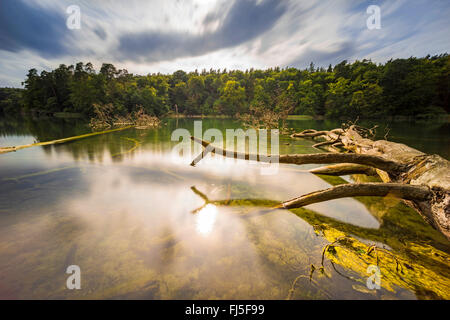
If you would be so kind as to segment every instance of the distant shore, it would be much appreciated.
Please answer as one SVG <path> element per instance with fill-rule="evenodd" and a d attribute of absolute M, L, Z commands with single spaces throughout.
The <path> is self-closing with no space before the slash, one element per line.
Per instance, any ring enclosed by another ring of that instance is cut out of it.
<path fill-rule="evenodd" d="M 377 120 L 381 121 L 408 122 L 426 122 L 430 121 L 442 123 L 450 123 L 450 114 L 445 115 L 435 116 L 431 118 L 423 117 L 401 116 L 400 115 L 394 116 L 388 116 L 381 118 L 362 118 L 359 120 Z M 32 112 L 22 113 L 22 116 L 30 115 L 39 118 L 50 118 L 79 119 L 87 117 L 81 113 L 66 112 L 44 113 L 30 111 Z M 203 115 L 195 114 L 197 115 L 175 114 L 171 113 L 160 117 L 162 118 L 177 119 L 205 119 L 209 118 L 220 119 L 233 119 L 233 117 L 226 115 Z M 345 121 L 350 119 L 343 117 L 335 118 L 322 116 L 300 115 L 288 115 L 287 120 L 301 120 L 305 121 L 310 120 L 328 120 L 332 119 Z"/>

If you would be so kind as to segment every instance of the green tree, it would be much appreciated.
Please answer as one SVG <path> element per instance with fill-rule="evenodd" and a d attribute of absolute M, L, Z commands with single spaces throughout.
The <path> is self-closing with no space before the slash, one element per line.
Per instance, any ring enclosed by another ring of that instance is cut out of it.
<path fill-rule="evenodd" d="M 246 100 L 245 89 L 239 85 L 238 81 L 230 80 L 226 82 L 224 87 L 221 91 L 220 102 L 219 104 L 221 113 L 231 116 L 235 115 L 237 113 L 242 113 L 245 109 Z"/>
<path fill-rule="evenodd" d="M 341 77 L 334 83 L 330 83 L 326 103 L 325 105 L 326 109 L 326 117 L 338 117 L 342 115 L 348 115 L 350 99 L 351 99 L 350 84 L 350 80 Z"/>

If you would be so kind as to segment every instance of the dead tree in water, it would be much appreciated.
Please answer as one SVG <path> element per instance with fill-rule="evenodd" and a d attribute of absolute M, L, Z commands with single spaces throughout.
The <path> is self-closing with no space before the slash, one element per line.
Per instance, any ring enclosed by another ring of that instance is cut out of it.
<path fill-rule="evenodd" d="M 450 241 L 450 162 L 437 155 L 428 155 L 403 144 L 382 140 L 374 141 L 368 137 L 374 135 L 372 130 L 353 125 L 347 128 L 324 131 L 318 131 L 311 129 L 291 135 L 292 138 L 321 138 L 325 140 L 314 147 L 330 147 L 335 152 L 327 153 L 279 155 L 279 162 L 294 164 L 336 164 L 310 170 L 313 174 L 345 175 L 359 173 L 374 175 L 378 174 L 383 182 L 379 183 L 361 183 L 335 186 L 328 189 L 314 192 L 284 202 L 276 207 L 289 209 L 300 207 L 314 203 L 347 197 L 364 196 L 390 196 L 403 199 L 407 205 L 412 207 L 432 226 L 446 236 Z M 202 144 L 205 149 L 192 163 L 193 166 L 209 152 L 217 153 L 227 157 L 266 162 L 271 160 L 265 156 L 246 154 L 224 150 L 199 139 L 191 137 L 194 141 Z M 336 151 L 346 151 L 345 153 Z"/>

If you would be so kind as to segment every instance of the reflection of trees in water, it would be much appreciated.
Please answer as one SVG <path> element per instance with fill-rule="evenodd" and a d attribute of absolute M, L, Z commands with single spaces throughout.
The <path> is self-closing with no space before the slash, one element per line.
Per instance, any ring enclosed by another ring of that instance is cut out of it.
<path fill-rule="evenodd" d="M 166 149 L 167 145 L 170 140 L 171 130 L 166 127 L 159 129 L 151 129 L 141 130 L 132 128 L 121 131 L 96 136 L 58 145 L 48 146 L 48 152 L 54 151 L 69 153 L 76 160 L 87 159 L 90 161 L 102 162 L 106 156 L 116 163 L 122 161 L 126 158 L 133 157 L 134 152 L 143 148 L 147 151 L 156 152 L 161 152 Z"/>
<path fill-rule="evenodd" d="M 123 131 L 105 134 L 55 145 L 41 146 L 46 153 L 50 155 L 53 151 L 69 153 L 75 160 L 86 159 L 90 161 L 95 161 L 102 162 L 105 156 L 110 157 L 113 161 L 118 162 L 122 161 L 126 157 L 132 157 L 135 150 L 143 148 L 147 151 L 159 153 L 169 150 L 176 144 L 182 140 L 171 142 L 171 136 L 173 131 L 178 128 L 183 128 L 188 130 L 191 134 L 194 133 L 194 124 L 192 119 L 166 119 L 158 129 L 148 129 L 144 130 L 134 129 L 127 129 Z M 91 132 L 85 119 L 39 118 L 38 119 L 17 117 L 13 118 L 0 118 L 0 134 L 7 135 L 11 135 L 26 136 L 31 135 L 35 137 L 36 142 L 41 142 L 81 135 Z M 217 119 L 198 119 L 203 121 L 203 131 L 211 127 L 222 128 L 225 138 L 225 128 L 239 128 L 239 123 L 231 120 Z"/>
<path fill-rule="evenodd" d="M 30 135 L 34 136 L 37 142 L 41 142 L 74 136 L 90 132 L 89 128 L 86 124 L 86 120 L 78 118 L 46 118 L 18 117 L 11 117 L 0 117 L 0 135 L 10 135 L 25 136 Z"/>
<path fill-rule="evenodd" d="M 101 162 L 107 154 L 114 161 L 121 161 L 125 155 L 132 156 L 133 152 L 144 142 L 147 150 L 161 151 L 163 142 L 170 141 L 170 136 L 173 129 L 166 126 L 156 130 L 152 129 L 146 130 L 130 129 L 123 132 L 110 133 L 78 140 L 52 145 L 40 146 L 48 155 L 54 151 L 59 152 L 63 152 L 71 154 L 75 160 L 87 159 L 91 161 L 97 161 Z M 86 123 L 85 119 L 40 118 L 36 119 L 29 117 L 9 117 L 7 118 L 0 118 L 0 135 L 6 135 L 26 136 L 33 135 L 35 142 L 41 142 L 81 135 L 92 132 Z"/>
<path fill-rule="evenodd" d="M 276 205 L 278 201 L 251 199 L 233 199 L 232 195 L 242 194 L 242 185 L 234 182 L 229 199 L 217 200 L 200 197 L 216 206 L 227 206 L 230 212 L 220 210 L 219 214 L 240 215 L 245 232 L 238 232 L 250 241 L 257 255 L 258 262 L 244 261 L 245 253 L 253 251 L 242 247 L 247 241 L 234 241 L 232 229 L 223 246 L 230 251 L 215 262 L 198 248 L 190 251 L 171 225 L 162 226 L 153 221 L 150 229 L 130 222 L 122 211 L 100 213 L 94 209 L 83 213 L 92 217 L 91 221 L 99 225 L 94 228 L 76 213 L 54 210 L 48 202 L 48 217 L 42 220 L 43 233 L 27 233 L 14 237 L 12 229 L 6 239 L 12 239 L 17 246 L 29 244 L 30 239 L 38 240 L 33 247 L 11 253 L 11 261 L 22 263 L 16 264 L 4 259 L 4 267 L 14 275 L 14 268 L 27 275 L 27 279 L 18 292 L 33 292 L 34 297 L 45 298 L 65 297 L 68 293 L 60 284 L 65 282 L 65 274 L 59 271 L 71 260 L 81 264 L 86 284 L 85 291 L 75 293 L 89 298 L 185 298 L 204 297 L 214 292 L 228 298 L 246 294 L 267 298 L 320 298 L 402 298 L 405 291 L 414 292 L 418 298 L 450 298 L 448 273 L 449 244 L 439 233 L 424 223 L 416 213 L 394 199 L 367 197 L 357 198 L 381 224 L 379 229 L 365 228 L 343 222 L 305 208 L 261 214 L 262 208 Z M 45 176 L 41 175 L 23 178 L 8 183 L 28 182 L 31 188 L 25 189 L 22 184 L 17 189 L 5 188 L 19 199 L 30 197 L 36 201 L 44 194 L 61 199 L 64 193 L 66 198 L 77 197 L 76 190 L 83 189 L 83 185 L 75 186 L 77 176 L 68 171 L 57 171 Z M 378 263 L 382 272 L 381 282 L 382 290 L 368 290 L 365 286 L 368 265 Z M 29 270 L 36 265 L 35 251 L 44 255 L 49 267 L 38 272 Z M 238 274 L 243 288 L 230 288 L 230 276 Z M 150 168 L 167 181 L 177 182 L 175 175 Z M 261 265 L 265 279 L 253 282 L 257 274 L 250 268 Z M 346 183 L 340 178 L 324 177 L 329 184 Z M 38 230 L 31 219 L 25 219 L 26 230 Z M 389 252 L 369 250 L 375 243 L 379 248 L 386 244 Z M 142 176 L 146 169 L 132 170 L 133 176 Z M 194 179 L 195 183 L 204 184 L 207 179 L 201 176 Z M 323 248 L 325 248 L 324 268 L 320 269 Z M 154 183 L 150 176 L 139 183 Z M 90 190 L 84 190 L 81 199 L 86 199 Z M 359 181 L 364 181 L 365 176 L 352 176 Z M 203 279 L 214 279 L 214 283 L 208 283 Z M 39 247 L 48 249 L 42 253 Z M 181 225 L 184 220 L 175 220 Z M 201 191 L 194 190 L 201 197 Z M 185 174 L 177 171 L 177 176 Z"/>

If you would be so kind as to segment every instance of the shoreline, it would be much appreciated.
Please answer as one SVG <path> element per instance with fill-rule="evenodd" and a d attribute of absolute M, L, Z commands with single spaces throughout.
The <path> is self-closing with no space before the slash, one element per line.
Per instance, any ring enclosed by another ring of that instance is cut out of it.
<path fill-rule="evenodd" d="M 418 122 L 420 123 L 425 122 L 450 123 L 450 114 L 445 115 L 441 115 L 433 117 L 416 117 L 410 116 L 394 115 L 378 118 L 359 118 L 360 121 L 401 122 Z M 51 113 L 22 112 L 17 114 L 0 114 L 0 118 L 17 117 L 15 116 L 26 117 L 31 117 L 36 120 L 43 119 L 50 119 L 54 118 L 59 119 L 89 119 L 81 113 L 59 112 Z M 167 114 L 159 118 L 162 119 L 234 119 L 238 120 L 238 118 L 226 115 L 203 115 Z M 298 115 L 289 115 L 286 120 L 301 121 L 314 120 L 319 121 L 334 120 L 345 121 L 352 120 L 346 117 L 337 117 L 333 118 L 322 116 Z"/>

